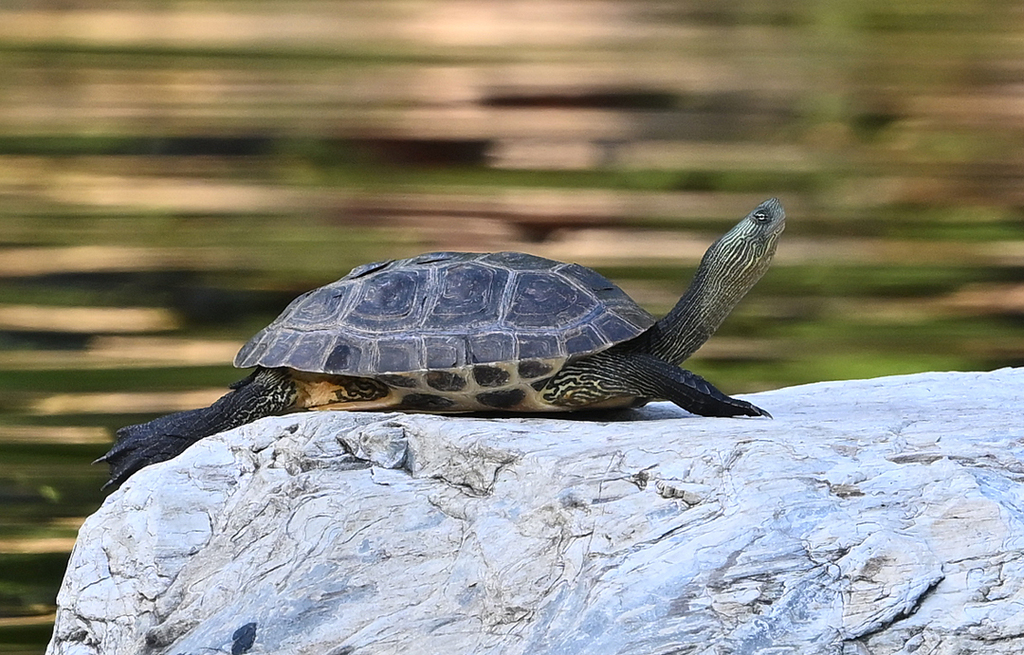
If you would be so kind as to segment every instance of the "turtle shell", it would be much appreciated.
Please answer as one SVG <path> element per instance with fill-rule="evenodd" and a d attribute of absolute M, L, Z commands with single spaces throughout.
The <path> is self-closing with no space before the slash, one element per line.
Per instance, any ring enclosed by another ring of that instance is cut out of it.
<path fill-rule="evenodd" d="M 643 333 L 656 320 L 605 277 L 588 268 L 515 252 L 485 254 L 438 252 L 403 260 L 379 262 L 354 268 L 346 277 L 298 297 L 268 326 L 253 337 L 238 353 L 233 363 L 238 367 L 288 367 L 306 372 L 361 376 L 456 368 L 478 364 L 542 359 L 558 361 L 599 351 Z"/>

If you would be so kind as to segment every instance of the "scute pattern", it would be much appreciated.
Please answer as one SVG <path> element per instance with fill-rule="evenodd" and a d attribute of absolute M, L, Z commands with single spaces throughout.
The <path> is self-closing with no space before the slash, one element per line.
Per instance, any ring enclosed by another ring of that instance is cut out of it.
<path fill-rule="evenodd" d="M 500 294 L 506 286 L 510 272 L 473 263 L 461 263 L 449 267 L 439 279 L 439 293 L 425 320 L 424 328 L 436 330 L 459 330 L 464 331 L 495 324 L 500 318 Z"/>
<path fill-rule="evenodd" d="M 541 327 L 547 325 L 561 325 L 582 314 L 589 314 L 599 304 L 593 294 L 585 294 L 579 289 L 566 283 L 564 279 L 547 272 L 526 271 L 520 274 L 517 278 L 507 316 L 512 323 L 521 327 Z"/>
<path fill-rule="evenodd" d="M 418 314 L 423 309 L 417 304 L 419 293 L 426 285 L 428 278 L 428 270 L 399 270 L 378 273 L 377 275 L 363 277 L 362 282 L 358 289 L 349 288 L 344 290 L 354 292 L 358 291 L 359 300 L 349 313 L 347 320 L 353 327 L 370 331 L 382 329 L 388 329 L 389 325 L 405 323 L 413 316 Z"/>
<path fill-rule="evenodd" d="M 436 252 L 405 260 L 380 262 L 360 266 L 340 280 L 300 296 L 288 306 L 276 320 L 250 340 L 235 357 L 236 367 L 288 367 L 307 372 L 366 376 L 443 369 L 534 359 L 557 360 L 596 352 L 639 335 L 654 323 L 654 318 L 603 276 L 589 269 L 521 253 L 493 253 L 487 254 Z"/>

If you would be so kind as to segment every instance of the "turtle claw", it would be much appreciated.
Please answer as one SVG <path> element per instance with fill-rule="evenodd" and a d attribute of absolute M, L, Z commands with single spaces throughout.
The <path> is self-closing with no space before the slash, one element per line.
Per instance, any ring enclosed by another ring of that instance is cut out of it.
<path fill-rule="evenodd" d="M 710 400 L 714 402 L 714 410 L 706 408 L 704 413 L 698 412 L 705 416 L 732 417 L 748 417 L 755 418 L 762 417 L 773 419 L 772 415 L 767 411 L 747 401 L 725 395 L 712 387 L 713 392 L 709 394 Z M 722 398 L 717 397 L 720 393 Z"/>
<path fill-rule="evenodd" d="M 755 413 L 749 414 L 749 416 L 756 417 L 764 417 L 769 419 L 773 419 L 773 417 L 768 411 L 761 408 L 753 404 L 747 403 L 751 410 Z"/>

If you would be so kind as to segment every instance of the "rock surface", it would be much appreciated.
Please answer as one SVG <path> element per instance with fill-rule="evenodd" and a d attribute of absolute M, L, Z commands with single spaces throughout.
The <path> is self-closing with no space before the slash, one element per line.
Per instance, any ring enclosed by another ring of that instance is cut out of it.
<path fill-rule="evenodd" d="M 1024 368 L 987 373 L 936 373 L 788 388 L 750 397 L 776 419 L 699 419 L 663 403 L 595 420 L 446 418 L 422 415 L 327 412 L 271 418 L 204 440 L 173 461 L 144 470 L 113 495 L 82 527 L 58 600 L 59 610 L 49 653 L 88 654 L 168 653 L 465 654 L 626 653 L 760 654 L 1024 653 Z"/>

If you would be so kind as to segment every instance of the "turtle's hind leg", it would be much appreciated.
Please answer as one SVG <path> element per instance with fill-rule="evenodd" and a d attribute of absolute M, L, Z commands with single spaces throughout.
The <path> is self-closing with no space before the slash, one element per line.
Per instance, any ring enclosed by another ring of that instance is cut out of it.
<path fill-rule="evenodd" d="M 208 407 L 169 414 L 146 423 L 127 426 L 117 431 L 115 445 L 96 462 L 107 462 L 110 468 L 110 480 L 104 485 L 104 489 L 119 485 L 143 467 L 173 458 L 200 439 L 294 407 L 296 396 L 295 385 L 287 371 L 259 368 L 250 376 L 232 385 L 233 390 Z"/>

